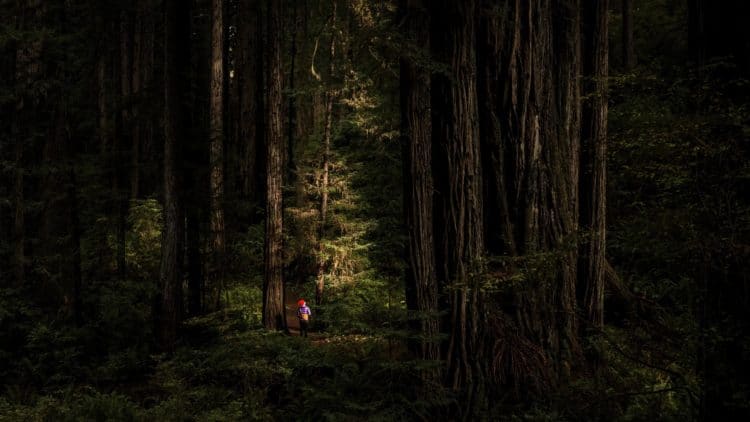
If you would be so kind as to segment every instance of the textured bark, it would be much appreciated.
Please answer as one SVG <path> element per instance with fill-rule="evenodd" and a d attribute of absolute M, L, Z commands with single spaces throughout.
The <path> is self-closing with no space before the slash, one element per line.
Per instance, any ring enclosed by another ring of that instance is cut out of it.
<path fill-rule="evenodd" d="M 581 190 L 580 225 L 583 238 L 581 244 L 579 268 L 579 304 L 585 312 L 588 322 L 600 329 L 603 323 L 604 282 L 606 259 L 606 165 L 607 130 L 608 27 L 608 0 L 584 0 L 584 36 L 583 51 L 584 63 L 583 70 L 585 83 L 584 88 L 583 121 L 582 133 L 580 182 Z"/>
<path fill-rule="evenodd" d="M 530 382 L 530 387 L 543 388 L 553 379 L 563 379 L 578 356 L 576 312 L 576 279 L 577 249 L 575 245 L 578 216 L 578 156 L 580 148 L 580 5 L 578 0 L 532 1 L 515 0 L 509 3 L 496 0 L 483 1 L 479 45 L 486 53 L 480 64 L 481 131 L 484 155 L 485 191 L 489 197 L 485 204 L 488 247 L 493 254 L 524 257 L 522 269 L 506 260 L 499 272 L 504 275 L 524 271 L 523 285 L 510 288 L 510 295 L 497 304 L 504 311 L 492 313 L 490 326 L 511 327 L 521 344 L 510 344 L 514 351 L 526 350 L 524 374 L 508 358 L 503 362 L 499 354 L 513 338 L 506 332 L 497 338 L 493 347 L 497 368 L 506 378 L 500 382 Z"/>
<path fill-rule="evenodd" d="M 283 222 L 282 193 L 283 162 L 282 101 L 281 86 L 282 82 L 281 59 L 281 31 L 280 2 L 268 0 L 268 15 L 267 38 L 268 44 L 267 105 L 267 136 L 266 140 L 267 174 L 266 234 L 265 239 L 263 325 L 268 329 L 286 329 L 286 322 L 284 304 L 283 267 L 283 238 L 282 234 Z"/>
<path fill-rule="evenodd" d="M 291 40 L 290 59 L 289 90 L 288 107 L 287 111 L 288 115 L 287 138 L 287 157 L 288 155 L 287 170 L 288 178 L 287 183 L 292 184 L 296 176 L 296 168 L 294 158 L 294 146 L 296 118 L 296 93 L 294 92 L 295 86 L 295 66 L 297 51 L 297 30 L 298 26 L 297 17 L 297 2 L 292 2 Z"/>
<path fill-rule="evenodd" d="M 239 3 L 239 54 L 238 82 L 240 115 L 239 130 L 239 172 L 241 196 L 244 200 L 253 201 L 261 199 L 262 195 L 258 191 L 259 162 L 258 158 L 259 152 L 264 153 L 263 148 L 263 105 L 264 101 L 262 87 L 264 78 L 262 65 L 263 59 L 262 39 L 260 11 L 257 5 L 251 7 L 250 2 Z"/>
<path fill-rule="evenodd" d="M 329 181 L 329 171 L 330 153 L 333 119 L 333 108 L 336 97 L 336 91 L 333 85 L 333 78 L 335 70 L 335 38 L 337 9 L 336 0 L 332 1 L 333 8 L 331 22 L 331 37 L 329 47 L 329 58 L 328 81 L 330 85 L 326 94 L 325 105 L 325 118 L 323 139 L 324 145 L 322 171 L 322 178 L 320 184 L 321 196 L 318 247 L 318 267 L 316 279 L 316 288 L 315 292 L 316 304 L 319 305 L 323 302 L 323 297 L 325 274 L 325 267 L 326 259 L 324 255 L 324 247 L 323 245 L 327 218 Z"/>
<path fill-rule="evenodd" d="M 208 270 L 212 304 L 214 308 L 218 308 L 223 287 L 225 236 L 223 199 L 224 195 L 224 119 L 223 111 L 224 97 L 224 33 L 223 0 L 212 0 L 211 29 L 211 57 L 209 107 L 210 165 L 210 244 L 210 250 L 211 258 Z"/>
<path fill-rule="evenodd" d="M 404 201 L 405 221 L 409 240 L 406 279 L 406 296 L 408 309 L 417 313 L 417 327 L 422 338 L 419 345 L 419 355 L 422 359 L 436 360 L 440 358 L 439 344 L 436 339 L 439 334 L 437 287 L 434 256 L 433 221 L 433 196 L 431 128 L 430 75 L 426 59 L 430 46 L 429 18 L 423 0 L 402 0 L 403 31 L 407 43 L 404 48 L 406 52 L 400 59 L 400 89 L 401 127 L 404 167 Z"/>
<path fill-rule="evenodd" d="M 476 276 L 483 250 L 480 153 L 479 146 L 478 107 L 476 91 L 475 30 L 477 2 L 472 0 L 461 2 L 444 0 L 431 2 L 432 36 L 430 43 L 435 60 L 444 68 L 432 77 L 432 105 L 433 173 L 435 189 L 434 232 L 436 247 L 436 276 L 448 306 L 450 320 L 445 328 L 450 330 L 450 340 L 446 350 L 447 380 L 454 389 L 466 391 L 465 412 L 471 412 L 474 408 L 483 407 L 486 360 L 484 352 L 484 325 L 483 294 L 479 289 L 479 280 Z"/>
<path fill-rule="evenodd" d="M 622 0 L 622 54 L 623 66 L 625 70 L 631 70 L 636 64 L 636 58 L 634 40 L 633 17 L 633 2 L 636 0 Z"/>
<path fill-rule="evenodd" d="M 188 91 L 184 69 L 189 67 L 190 10 L 179 0 L 166 0 L 165 5 L 164 74 L 165 101 L 164 118 L 164 225 L 160 271 L 161 311 L 159 324 L 160 332 L 160 345 L 163 350 L 171 353 L 174 349 L 178 326 L 181 316 L 184 221 L 184 216 L 181 192 L 181 145 L 184 141 L 184 127 L 187 122 L 184 97 Z"/>

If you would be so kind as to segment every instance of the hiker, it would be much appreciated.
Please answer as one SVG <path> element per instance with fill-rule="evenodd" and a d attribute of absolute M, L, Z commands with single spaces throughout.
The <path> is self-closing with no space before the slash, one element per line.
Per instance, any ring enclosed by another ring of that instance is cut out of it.
<path fill-rule="evenodd" d="M 297 316 L 299 320 L 300 328 L 300 337 L 307 337 L 308 330 L 310 318 L 312 314 L 310 308 L 306 306 L 306 302 L 302 298 L 298 302 Z"/>

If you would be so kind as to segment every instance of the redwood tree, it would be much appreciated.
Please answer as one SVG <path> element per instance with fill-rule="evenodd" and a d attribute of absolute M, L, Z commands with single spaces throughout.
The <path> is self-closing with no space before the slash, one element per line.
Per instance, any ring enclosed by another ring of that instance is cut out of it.
<path fill-rule="evenodd" d="M 224 224 L 224 109 L 224 24 L 223 14 L 224 2 L 220 0 L 211 0 L 211 62 L 209 80 L 210 87 L 209 100 L 210 184 L 210 246 L 211 256 L 209 267 L 209 277 L 212 305 L 218 307 L 223 286 L 224 256 L 225 243 Z"/>
<path fill-rule="evenodd" d="M 580 132 L 580 4 L 578 0 L 544 1 L 517 1 L 508 5 L 498 1 L 485 1 L 481 47 L 486 51 L 480 74 L 482 106 L 482 140 L 485 157 L 486 192 L 492 197 L 487 202 L 487 226 L 490 250 L 497 257 L 492 274 L 505 294 L 494 297 L 496 312 L 491 313 L 490 324 L 497 333 L 491 348 L 495 370 L 501 383 L 524 383 L 533 388 L 543 389 L 563 379 L 579 361 L 580 350 L 576 312 L 578 203 Z M 523 281 L 511 282 L 514 276 Z M 502 13 L 494 18 L 490 13 Z"/>
<path fill-rule="evenodd" d="M 483 252 L 480 151 L 476 83 L 475 29 L 477 2 L 473 0 L 458 2 L 445 0 L 430 2 L 432 32 L 430 41 L 433 57 L 441 68 L 433 74 L 431 98 L 432 110 L 432 146 L 434 187 L 434 225 L 436 276 L 445 305 L 450 312 L 444 329 L 451 333 L 445 356 L 447 363 L 447 380 L 454 389 L 467 391 L 467 412 L 475 406 L 474 399 L 481 399 L 487 362 L 483 350 L 485 319 L 483 307 L 484 296 L 480 289 L 476 270 Z"/>
<path fill-rule="evenodd" d="M 165 0 L 164 74 L 164 207 L 164 226 L 161 250 L 160 281 L 161 305 L 159 326 L 160 330 L 160 344 L 162 349 L 169 352 L 174 350 L 178 323 L 181 317 L 184 217 L 181 186 L 181 167 L 180 144 L 185 142 L 184 128 L 186 123 L 185 96 L 188 91 L 187 80 L 184 70 L 189 66 L 190 12 L 184 3 L 178 0 Z"/>
<path fill-rule="evenodd" d="M 608 36 L 608 0 L 584 0 L 583 26 L 584 30 L 583 54 L 584 96 L 586 100 L 583 104 L 583 121 L 581 138 L 580 177 L 580 226 L 582 239 L 580 252 L 579 277 L 579 305 L 583 310 L 587 320 L 596 328 L 603 326 L 604 283 L 606 256 L 606 172 L 607 118 Z"/>
<path fill-rule="evenodd" d="M 408 308 L 417 312 L 418 328 L 423 337 L 419 349 L 419 355 L 422 359 L 437 360 L 440 356 L 436 339 L 439 333 L 437 287 L 436 283 L 433 230 L 433 180 L 431 166 L 432 162 L 430 74 L 428 60 L 430 43 L 429 18 L 424 0 L 401 0 L 401 6 L 406 44 L 400 63 L 401 127 L 404 167 L 404 200 L 405 222 L 409 238 L 406 280 L 406 296 Z"/>
<path fill-rule="evenodd" d="M 266 328 L 280 330 L 286 327 L 284 304 L 282 233 L 283 221 L 282 197 L 283 159 L 282 107 L 281 86 L 282 82 L 281 57 L 281 28 L 280 1 L 268 0 L 267 43 L 268 48 L 267 85 L 267 116 L 266 149 L 267 168 L 266 175 L 266 233 L 265 237 L 263 323 Z"/>

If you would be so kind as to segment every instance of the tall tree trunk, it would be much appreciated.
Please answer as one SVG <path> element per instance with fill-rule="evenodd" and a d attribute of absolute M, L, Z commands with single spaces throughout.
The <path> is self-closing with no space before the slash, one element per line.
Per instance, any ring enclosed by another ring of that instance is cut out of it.
<path fill-rule="evenodd" d="M 486 202 L 488 242 L 490 252 L 501 257 L 497 273 L 504 279 L 520 272 L 525 280 L 516 288 L 509 282 L 508 294 L 496 298 L 488 324 L 496 334 L 491 346 L 493 357 L 500 366 L 491 368 L 499 375 L 495 382 L 525 384 L 526 388 L 539 390 L 566 376 L 579 353 L 576 318 L 576 278 L 577 250 L 575 244 L 578 216 L 578 162 L 580 131 L 580 0 L 516 0 L 510 4 L 497 0 L 485 0 L 483 4 L 479 48 L 484 50 L 480 64 L 481 131 L 486 179 L 485 191 L 490 196 Z M 520 374 L 516 359 L 524 359 L 526 370 Z M 510 261 L 501 256 L 521 256 Z"/>
<path fill-rule="evenodd" d="M 633 9 L 633 2 L 636 0 L 622 0 L 622 52 L 623 66 L 626 71 L 631 70 L 636 64 L 636 58 L 634 42 Z"/>
<path fill-rule="evenodd" d="M 164 121 L 164 227 L 162 243 L 160 274 L 161 303 L 160 328 L 160 345 L 163 350 L 171 353 L 174 349 L 178 326 L 181 316 L 184 221 L 180 175 L 181 171 L 180 144 L 185 142 L 184 126 L 187 122 L 184 97 L 188 91 L 185 72 L 189 65 L 190 15 L 189 8 L 180 0 L 165 0 L 164 76 L 165 98 Z"/>
<path fill-rule="evenodd" d="M 267 37 L 268 52 L 267 101 L 267 136 L 266 140 L 267 154 L 267 188 L 264 283 L 263 324 L 268 329 L 286 329 L 284 301 L 282 233 L 283 225 L 282 190 L 283 162 L 282 101 L 281 89 L 282 82 L 281 59 L 281 30 L 280 1 L 268 0 L 268 14 Z"/>
<path fill-rule="evenodd" d="M 331 36 L 329 47 L 329 59 L 328 78 L 329 88 L 326 94 L 325 113 L 325 119 L 323 139 L 324 144 L 322 172 L 322 179 L 320 183 L 321 195 L 319 236 L 318 243 L 318 268 L 317 272 L 315 296 L 317 305 L 321 304 L 323 300 L 323 296 L 325 276 L 325 268 L 326 260 L 324 252 L 324 241 L 328 207 L 329 173 L 330 151 L 333 122 L 333 108 L 336 96 L 336 91 L 333 85 L 333 78 L 335 70 L 335 50 L 337 5 L 336 0 L 332 0 Z"/>
<path fill-rule="evenodd" d="M 502 43 L 512 36 L 503 34 L 502 19 L 508 19 L 499 9 L 499 2 L 492 0 L 484 0 L 481 4 L 477 44 L 478 84 L 478 91 L 482 160 L 483 165 L 485 244 L 488 253 L 495 255 L 516 255 L 518 250 L 513 232 L 512 217 L 507 194 L 509 188 L 506 184 L 506 165 L 505 161 L 509 148 L 503 142 L 503 130 L 508 128 L 501 128 L 502 110 L 501 89 L 507 78 L 500 77 L 504 63 L 501 57 L 504 48 L 511 47 Z"/>
<path fill-rule="evenodd" d="M 287 129 L 288 143 L 287 150 L 288 158 L 287 169 L 288 179 L 287 183 L 292 184 L 296 176 L 296 170 L 294 158 L 294 146 L 296 118 L 296 93 L 294 92 L 295 86 L 295 64 L 297 52 L 297 2 L 292 2 L 291 42 L 290 61 L 289 91 L 288 106 L 288 125 Z"/>
<path fill-rule="evenodd" d="M 417 312 L 418 328 L 422 338 L 419 347 L 419 357 L 428 360 L 438 360 L 440 356 L 438 339 L 439 333 L 437 286 L 434 260 L 433 215 L 432 142 L 431 136 L 430 75 L 426 58 L 429 53 L 430 43 L 429 18 L 424 0 L 402 0 L 400 5 L 403 18 L 406 43 L 400 62 L 400 90 L 401 126 L 404 167 L 404 199 L 405 221 L 409 238 L 408 251 L 408 270 L 406 274 L 406 296 L 408 309 Z"/>
<path fill-rule="evenodd" d="M 223 113 L 224 95 L 224 33 L 223 0 L 212 0 L 211 33 L 211 60 L 209 112 L 210 118 L 210 207 L 211 259 L 209 267 L 209 277 L 212 305 L 218 309 L 223 286 L 225 237 L 224 228 L 224 211 L 223 207 L 224 187 L 224 117 Z"/>
<path fill-rule="evenodd" d="M 446 70 L 435 73 L 432 82 L 432 141 L 435 212 L 436 274 L 443 295 L 447 298 L 450 320 L 445 328 L 450 330 L 450 339 L 446 351 L 448 381 L 453 388 L 465 392 L 465 415 L 486 405 L 484 388 L 486 369 L 483 328 L 485 326 L 483 304 L 484 298 L 480 290 L 478 271 L 483 252 L 481 180 L 477 95 L 476 90 L 475 29 L 477 1 L 472 0 L 460 2 L 443 0 L 431 2 L 432 18 L 432 36 L 430 44 L 435 58 Z"/>
<path fill-rule="evenodd" d="M 238 69 L 238 79 L 240 118 L 239 127 L 239 171 L 241 198 L 245 201 L 254 202 L 262 199 L 263 195 L 258 192 L 258 188 L 261 184 L 258 180 L 259 154 L 266 152 L 260 149 L 263 144 L 263 113 L 264 109 L 263 88 L 263 38 L 262 31 L 260 5 L 256 4 L 251 6 L 250 2 L 241 2 L 239 6 L 239 14 L 238 37 L 240 65 Z M 252 216 L 248 214 L 246 224 L 252 223 Z"/>
<path fill-rule="evenodd" d="M 583 49 L 584 97 L 588 99 L 583 104 L 583 120 L 581 150 L 580 193 L 580 228 L 584 238 L 581 246 L 579 268 L 579 303 L 583 308 L 588 321 L 598 330 L 603 324 L 604 276 L 606 257 L 606 161 L 607 127 L 608 29 L 608 0 L 584 0 L 583 15 L 584 38 Z"/>

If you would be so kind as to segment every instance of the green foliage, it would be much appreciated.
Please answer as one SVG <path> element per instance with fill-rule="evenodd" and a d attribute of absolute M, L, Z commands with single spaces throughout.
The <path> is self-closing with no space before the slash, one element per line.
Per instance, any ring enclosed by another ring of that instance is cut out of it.
<path fill-rule="evenodd" d="M 132 200 L 128 212 L 128 224 L 130 228 L 126 236 L 126 257 L 129 274 L 133 277 L 145 281 L 152 281 L 154 276 L 158 274 L 160 258 L 162 227 L 162 206 L 155 198 L 145 200 Z"/>
<path fill-rule="evenodd" d="M 228 312 L 238 312 L 244 324 L 248 327 L 257 327 L 261 325 L 262 319 L 262 314 L 263 292 L 261 287 L 261 283 L 253 283 L 250 285 L 246 285 L 240 282 L 235 283 L 230 283 L 231 287 L 228 288 L 226 295 L 228 302 L 225 307 Z"/>
<path fill-rule="evenodd" d="M 742 321 L 745 307 L 736 293 L 748 271 L 742 239 L 750 236 L 750 205 L 745 187 L 748 171 L 747 129 L 750 125 L 746 111 L 747 105 L 737 93 L 746 92 L 744 80 L 719 78 L 725 65 L 717 62 L 697 73 L 673 67 L 643 66 L 637 73 L 612 80 L 613 97 L 616 102 L 610 113 L 609 183 L 610 187 L 608 249 L 622 280 L 633 291 L 635 302 L 628 310 L 616 307 L 610 311 L 613 323 L 623 328 L 617 336 L 621 348 L 636 361 L 613 357 L 613 367 L 630 368 L 630 376 L 612 384 L 627 392 L 630 404 L 621 408 L 624 420 L 637 420 L 654 415 L 671 415 L 670 419 L 694 418 L 697 413 L 699 396 L 731 405 L 736 394 L 742 395 L 743 387 L 734 374 L 749 358 L 735 351 L 743 350 L 748 326 Z M 695 356 L 705 356 L 708 367 L 696 366 Z M 727 294 L 734 299 L 720 299 Z"/>

